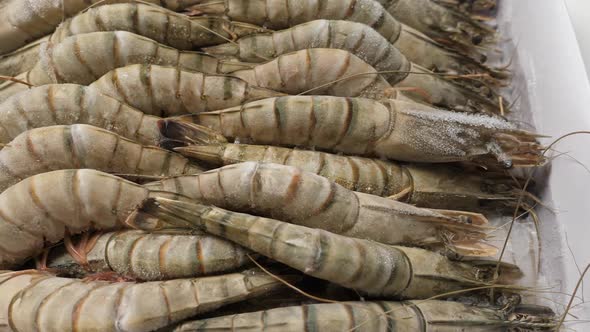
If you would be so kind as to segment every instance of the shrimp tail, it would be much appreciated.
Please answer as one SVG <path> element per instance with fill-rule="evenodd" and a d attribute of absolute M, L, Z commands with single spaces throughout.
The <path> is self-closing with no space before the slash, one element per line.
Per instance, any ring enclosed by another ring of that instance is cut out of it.
<path fill-rule="evenodd" d="M 218 144 L 215 145 L 194 145 L 174 148 L 173 150 L 187 157 L 196 159 L 203 162 L 208 163 L 215 165 L 219 165 L 225 163 L 222 157 L 225 146 Z"/>
<path fill-rule="evenodd" d="M 172 120 L 160 120 L 158 123 L 158 127 L 162 136 L 163 136 L 160 141 L 160 146 L 169 149 L 190 145 L 208 144 L 219 143 L 227 143 L 227 140 L 219 133 L 206 127 L 187 122 Z"/>

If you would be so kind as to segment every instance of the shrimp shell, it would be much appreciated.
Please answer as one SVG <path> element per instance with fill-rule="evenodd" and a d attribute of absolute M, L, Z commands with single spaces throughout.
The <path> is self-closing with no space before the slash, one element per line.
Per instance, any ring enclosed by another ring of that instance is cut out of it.
<path fill-rule="evenodd" d="M 324 230 L 295 225 L 275 220 L 227 211 L 216 207 L 161 198 L 155 198 L 147 200 L 128 220 L 129 224 L 141 229 L 153 230 L 189 224 L 208 233 L 220 236 L 314 277 L 332 282 L 345 287 L 357 290 L 372 296 L 382 296 L 397 298 L 423 299 L 449 292 L 472 287 L 482 286 L 492 281 L 496 260 L 474 265 L 466 263 L 452 262 L 443 256 L 426 250 L 385 245 L 372 241 L 357 239 L 328 232 Z M 502 280 L 521 276 L 517 267 L 502 268 Z"/>
<path fill-rule="evenodd" d="M 225 75 L 209 75 L 202 73 L 189 71 L 176 67 L 165 67 L 154 65 L 138 64 L 114 69 L 89 86 L 105 94 L 140 110 L 147 114 L 162 116 L 168 116 L 217 110 L 240 105 L 247 102 L 283 95 L 284 94 L 254 86 L 238 78 Z"/>
<path fill-rule="evenodd" d="M 190 232 L 182 230 L 149 233 L 138 230 L 124 230 L 124 231 L 94 234 L 92 240 L 95 244 L 85 252 L 88 265 L 83 265 L 62 246 L 51 251 L 47 260 L 47 267 L 53 270 L 66 271 L 67 275 L 82 277 L 94 273 L 114 272 L 119 275 L 138 280 L 152 281 L 196 277 L 230 272 L 246 265 L 250 262 L 247 257 L 248 251 L 226 240 L 199 232 Z"/>
<path fill-rule="evenodd" d="M 461 243 L 466 248 L 472 245 L 481 249 L 481 254 L 486 255 L 497 250 L 479 241 L 485 237 L 487 220 L 482 215 L 457 211 L 441 211 L 418 208 L 389 199 L 351 191 L 325 178 L 312 173 L 304 172 L 298 168 L 274 164 L 261 164 L 253 162 L 248 162 L 228 166 L 196 175 L 174 177 L 145 185 L 149 190 L 166 191 L 183 195 L 201 202 L 236 211 L 252 213 L 309 227 L 318 228 L 351 237 L 366 239 L 388 244 L 399 244 L 419 246 L 441 246 L 445 243 Z M 452 234 L 451 239 L 447 241 L 447 234 Z"/>
<path fill-rule="evenodd" d="M 85 86 L 70 84 L 50 84 L 23 91 L 0 103 L 0 143 L 7 144 L 25 131 L 36 128 L 57 125 L 86 124 L 106 129 L 124 137 L 145 145 L 158 145 L 160 138 L 157 123 L 161 118 L 147 115 L 93 89 Z"/>
<path fill-rule="evenodd" d="M 365 332 L 419 331 L 439 332 L 462 331 L 478 332 L 503 331 L 508 327 L 522 331 L 553 330 L 556 325 L 555 315 L 549 308 L 533 306 L 517 307 L 513 315 L 499 307 L 472 306 L 460 303 L 447 301 L 426 300 L 424 301 L 390 302 L 352 302 L 313 304 L 280 308 L 184 322 L 169 331 L 174 332 L 201 332 L 230 330 L 238 332 L 246 331 L 250 332 L 311 331 L 334 332 L 348 331 Z"/>
<path fill-rule="evenodd" d="M 152 331 L 183 320 L 198 314 L 212 311 L 224 305 L 262 296 L 281 287 L 281 283 L 259 270 L 254 269 L 238 273 L 212 277 L 140 283 L 122 282 L 88 281 L 56 277 L 39 271 L 28 271 L 10 272 L 0 275 L 0 327 L 5 326 L 9 331 Z"/>
<path fill-rule="evenodd" d="M 142 175 L 159 177 L 176 175 L 200 173 L 203 169 L 195 165 L 180 155 L 152 146 L 143 146 L 104 129 L 81 124 L 81 125 L 43 127 L 24 132 L 18 136 L 0 151 L 0 192 L 30 176 L 50 171 L 65 169 L 90 168 L 112 173 Z"/>

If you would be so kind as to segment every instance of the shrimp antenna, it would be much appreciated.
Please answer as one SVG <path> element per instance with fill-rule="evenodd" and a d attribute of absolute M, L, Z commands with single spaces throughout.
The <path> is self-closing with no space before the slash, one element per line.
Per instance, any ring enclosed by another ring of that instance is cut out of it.
<path fill-rule="evenodd" d="M 9 81 L 10 81 L 28 86 L 29 88 L 34 87 L 34 85 L 26 81 L 18 79 L 16 77 L 0 75 L 0 80 Z"/>

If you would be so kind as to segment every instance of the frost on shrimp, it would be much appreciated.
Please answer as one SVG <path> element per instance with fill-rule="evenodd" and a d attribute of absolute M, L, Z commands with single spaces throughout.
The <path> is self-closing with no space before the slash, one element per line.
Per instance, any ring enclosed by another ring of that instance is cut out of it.
<path fill-rule="evenodd" d="M 449 250 L 475 256 L 489 256 L 495 254 L 497 249 L 485 243 L 487 219 L 482 215 L 470 212 L 422 209 L 386 198 L 350 191 L 332 181 L 315 174 L 301 171 L 299 168 L 274 164 L 262 164 L 249 162 L 224 167 L 197 175 L 174 177 L 145 185 L 149 190 L 173 192 L 203 202 L 228 209 L 270 217 L 300 225 L 322 229 L 347 236 L 371 240 L 383 243 L 422 246 L 445 250 Z"/>
<path fill-rule="evenodd" d="M 267 99 L 224 110 L 181 117 L 160 122 L 162 135 L 179 145 L 200 143 L 199 138 L 204 136 L 198 128 L 193 128 L 193 124 L 198 124 L 219 132 L 228 139 L 255 144 L 312 148 L 331 152 L 412 162 L 432 162 L 474 161 L 488 165 L 500 164 L 505 167 L 518 166 L 535 166 L 543 162 L 541 147 L 537 142 L 534 134 L 516 129 L 514 125 L 502 119 L 481 114 L 468 114 L 439 110 L 420 104 L 395 100 L 377 101 L 359 98 L 344 98 L 324 96 L 289 96 Z"/>
<path fill-rule="evenodd" d="M 0 326 L 3 330 L 18 331 L 149 331 L 157 330 L 201 313 L 209 312 L 225 305 L 265 295 L 280 288 L 283 284 L 259 270 L 254 269 L 243 272 L 211 277 L 139 283 L 123 282 L 90 281 L 57 277 L 36 270 L 7 272 L 0 275 Z"/>

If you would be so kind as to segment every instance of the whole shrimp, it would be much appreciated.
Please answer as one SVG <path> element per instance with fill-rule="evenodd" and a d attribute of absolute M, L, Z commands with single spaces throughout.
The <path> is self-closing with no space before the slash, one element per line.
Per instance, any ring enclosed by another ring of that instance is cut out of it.
<path fill-rule="evenodd" d="M 254 86 L 238 78 L 225 75 L 208 75 L 203 73 L 184 70 L 178 67 L 164 67 L 155 65 L 137 64 L 112 70 L 89 86 L 105 94 L 151 115 L 166 116 L 217 110 L 240 105 L 244 103 L 270 97 L 279 96 L 284 94 Z"/>
<path fill-rule="evenodd" d="M 40 59 L 30 71 L 20 74 L 16 78 L 36 86 L 54 83 L 65 83 L 90 84 L 108 72 L 116 68 L 138 63 L 177 66 L 184 69 L 202 71 L 208 73 L 214 73 L 224 70 L 224 64 L 214 57 L 195 52 L 182 52 L 170 47 L 162 45 L 150 39 L 125 31 L 117 31 L 113 32 L 97 32 L 72 36 L 55 45 L 50 41 L 42 47 Z M 5 82 L 0 87 L 0 102 L 15 92 L 27 89 L 25 85 L 14 82 Z M 241 68 L 245 67 L 237 64 L 225 64 L 231 68 Z"/>
<path fill-rule="evenodd" d="M 250 262 L 247 257 L 248 251 L 226 240 L 199 232 L 182 230 L 168 230 L 160 232 L 149 233 L 137 230 L 125 230 L 120 232 L 98 233 L 92 235 L 84 234 L 78 244 L 63 246 L 51 249 L 46 260 L 46 267 L 53 271 L 65 272 L 67 276 L 85 277 L 94 274 L 112 273 L 136 280 L 154 281 L 205 276 L 234 271 Z"/>
<path fill-rule="evenodd" d="M 371 66 L 350 52 L 338 49 L 312 48 L 284 54 L 272 60 L 249 69 L 244 69 L 231 72 L 232 76 L 238 77 L 253 85 L 293 95 L 301 94 L 328 95 L 346 97 L 363 97 L 375 99 L 380 99 L 388 97 L 392 90 L 391 85 Z M 395 87 L 405 91 L 411 97 L 422 102 L 462 111 L 498 113 L 499 107 L 496 101 L 491 101 L 475 92 L 438 77 L 414 64 L 409 64 L 409 71 L 400 76 L 389 76 L 390 79 L 396 77 Z"/>
<path fill-rule="evenodd" d="M 252 144 L 306 147 L 332 152 L 413 162 L 437 162 L 470 161 L 492 165 L 500 165 L 507 168 L 514 166 L 535 166 L 542 162 L 541 146 L 537 143 L 535 135 L 518 129 L 511 123 L 502 119 L 481 114 L 472 114 L 443 111 L 420 104 L 396 100 L 377 101 L 368 99 L 321 96 L 288 96 L 261 100 L 225 110 L 183 116 L 161 122 L 161 131 L 164 136 L 181 145 L 198 143 L 203 134 L 200 128 L 207 127 L 229 139 Z M 202 127 L 193 127 L 197 123 Z"/>
<path fill-rule="evenodd" d="M 555 314 L 548 308 L 536 306 L 517 306 L 511 311 L 495 306 L 470 305 L 447 301 L 428 300 L 424 301 L 388 302 L 351 302 L 316 304 L 294 306 L 184 322 L 169 331 L 174 332 L 202 332 L 226 330 L 255 332 L 270 331 L 311 331 L 334 332 L 348 331 L 365 332 L 415 331 L 457 331 L 461 330 L 477 332 L 504 331 L 509 328 L 524 332 L 529 331 L 554 330 L 557 324 Z"/>
<path fill-rule="evenodd" d="M 481 241 L 486 237 L 487 219 L 479 214 L 457 211 L 435 210 L 419 208 L 389 199 L 351 191 L 321 176 L 303 171 L 296 167 L 248 162 L 229 166 L 196 175 L 173 177 L 145 185 L 150 190 L 176 193 L 205 203 L 232 210 L 270 217 L 300 225 L 322 229 L 347 236 L 371 240 L 388 244 L 397 244 L 443 248 L 472 255 L 493 255 L 497 250 Z"/>
<path fill-rule="evenodd" d="M 140 229 L 155 230 L 189 224 L 208 233 L 223 237 L 240 245 L 298 270 L 308 275 L 321 279 L 374 296 L 418 299 L 427 298 L 444 293 L 472 287 L 484 286 L 492 280 L 496 262 L 492 261 L 474 264 L 454 262 L 439 254 L 422 249 L 392 246 L 335 234 L 324 230 L 295 225 L 281 221 L 232 212 L 212 206 L 163 198 L 153 198 L 147 200 L 128 220 L 129 224 Z M 520 275 L 517 267 L 502 266 L 500 284 L 510 281 Z M 308 211 L 306 206 L 293 204 L 298 206 L 299 212 Z M 373 226 L 381 232 L 387 232 L 378 225 Z"/>
<path fill-rule="evenodd" d="M 217 167 L 250 161 L 280 164 L 297 167 L 307 172 L 311 172 L 325 177 L 350 190 L 385 197 L 390 197 L 402 202 L 422 207 L 474 211 L 494 209 L 509 209 L 513 211 L 516 203 L 518 190 L 514 181 L 506 175 L 490 172 L 468 172 L 458 166 L 407 164 L 375 159 L 333 154 L 316 151 L 256 145 L 220 143 L 216 144 L 190 145 L 173 149 L 179 153 Z"/>
<path fill-rule="evenodd" d="M 21 92 L 0 103 L 0 143 L 4 145 L 8 143 L 25 131 L 35 128 L 57 125 L 86 124 L 106 129 L 121 136 L 132 140 L 144 145 L 158 145 L 160 141 L 158 122 L 161 118 L 147 115 L 116 100 L 101 93 L 95 89 L 84 86 L 69 84 L 49 84 Z M 219 136 L 215 141 L 224 138 Z M 217 136 L 211 131 L 212 137 Z"/>
<path fill-rule="evenodd" d="M 98 0 L 56 0 L 48 1 L 26 0 L 7 0 L 0 11 L 0 40 L 2 40 L 0 47 L 0 54 L 7 53 L 54 31 L 56 27 L 68 17 L 74 16 L 89 6 L 104 1 Z M 179 11 L 185 9 L 198 2 L 195 0 L 144 0 L 142 1 L 160 5 L 172 10 Z"/>
<path fill-rule="evenodd" d="M 412 61 L 429 69 L 437 69 L 445 72 L 453 70 L 457 63 L 470 63 L 474 61 L 468 56 L 480 59 L 483 53 L 474 48 L 470 48 L 471 54 L 464 56 L 457 54 L 418 31 L 402 24 L 391 15 L 378 1 L 370 0 L 317 0 L 292 2 L 288 0 L 201 0 L 191 8 L 193 13 L 197 14 L 218 15 L 224 15 L 232 20 L 250 23 L 273 29 L 285 29 L 303 23 L 319 19 L 338 20 L 346 20 L 365 24 L 378 32 Z"/>
<path fill-rule="evenodd" d="M 69 234 L 74 235 L 91 229 L 108 231 L 127 227 L 125 221 L 136 207 L 148 197 L 158 195 L 169 197 L 180 197 L 174 194 L 153 192 L 139 185 L 109 174 L 93 170 L 81 169 L 83 170 L 62 170 L 34 175 L 12 186 L 0 194 L 0 269 L 18 266 L 29 258 L 37 255 L 47 246 L 58 242 Z"/>
<path fill-rule="evenodd" d="M 11 331 L 153 331 L 201 313 L 209 312 L 225 305 L 263 296 L 281 287 L 281 283 L 259 270 L 254 269 L 243 272 L 211 277 L 139 283 L 125 282 L 91 281 L 56 277 L 47 273 L 32 270 L 24 271 L 6 272 L 0 275 L 0 329 Z"/>
<path fill-rule="evenodd" d="M 154 178 L 175 175 L 201 173 L 203 169 L 191 163 L 185 158 L 180 155 L 152 146 L 143 146 L 107 130 L 87 125 L 77 125 L 44 127 L 30 130 L 19 135 L 0 151 L 0 192 L 30 176 L 54 170 L 84 168 L 97 169 L 105 172 L 143 176 Z"/>
<path fill-rule="evenodd" d="M 261 62 L 289 52 L 311 48 L 334 48 L 349 51 L 378 70 L 391 84 L 395 84 L 406 77 L 411 64 L 407 58 L 394 46 L 375 30 L 363 24 L 349 21 L 313 20 L 285 30 L 269 33 L 255 33 L 243 37 L 234 42 L 208 47 L 204 49 L 207 53 L 220 56 L 237 58 L 241 61 L 254 62 Z M 492 84 L 506 78 L 506 73 L 499 71 L 494 71 L 474 61 L 454 61 L 454 57 L 449 54 L 448 69 L 459 74 L 488 73 Z M 477 82 L 472 79 L 462 81 L 455 79 L 454 82 L 463 82 L 465 86 L 474 86 Z M 493 96 L 493 90 L 484 86 L 487 91 L 480 94 Z M 428 64 L 416 60 L 417 64 L 430 68 Z"/>

